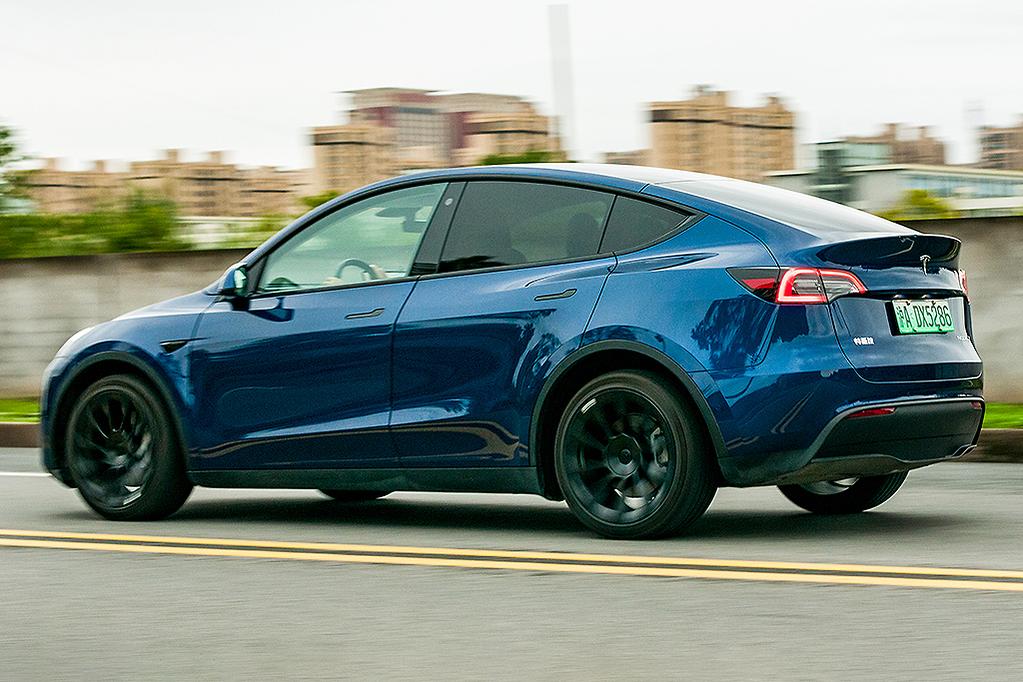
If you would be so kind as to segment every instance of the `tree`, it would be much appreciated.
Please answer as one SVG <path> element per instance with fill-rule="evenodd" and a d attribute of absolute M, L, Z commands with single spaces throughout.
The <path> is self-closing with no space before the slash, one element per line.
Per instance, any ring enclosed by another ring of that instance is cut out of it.
<path fill-rule="evenodd" d="M 926 190 L 920 189 L 911 189 L 906 192 L 896 207 L 877 213 L 881 217 L 892 221 L 922 219 L 955 218 L 960 214 L 947 201 L 931 194 Z"/>
<path fill-rule="evenodd" d="M 25 159 L 18 151 L 13 130 L 0 124 L 0 212 L 7 209 L 12 199 L 24 196 L 24 186 L 28 171 L 16 168 L 17 164 Z"/>
<path fill-rule="evenodd" d="M 480 165 L 518 164 L 521 163 L 539 163 L 565 161 L 562 152 L 543 150 L 531 150 L 518 154 L 494 154 L 486 156 L 480 161 Z"/>
<path fill-rule="evenodd" d="M 330 190 L 314 195 L 303 197 L 300 200 L 307 208 L 312 209 L 317 207 L 326 202 L 339 196 L 338 192 Z"/>

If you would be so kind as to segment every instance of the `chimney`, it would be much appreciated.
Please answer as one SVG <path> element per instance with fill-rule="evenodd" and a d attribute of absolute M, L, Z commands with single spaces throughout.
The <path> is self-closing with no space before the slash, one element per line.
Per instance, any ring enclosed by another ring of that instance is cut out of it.
<path fill-rule="evenodd" d="M 164 159 L 169 162 L 175 163 L 179 163 L 180 154 L 180 150 L 176 149 L 166 149 L 164 152 Z"/>
<path fill-rule="evenodd" d="M 223 164 L 224 152 L 222 151 L 211 151 L 208 155 L 208 161 L 213 164 Z"/>
<path fill-rule="evenodd" d="M 60 159 L 55 157 L 51 157 L 44 159 L 44 169 L 50 171 L 56 171 L 60 170 Z"/>
<path fill-rule="evenodd" d="M 107 161 L 103 160 L 97 160 L 93 162 L 93 166 L 92 171 L 99 173 L 107 173 Z"/>

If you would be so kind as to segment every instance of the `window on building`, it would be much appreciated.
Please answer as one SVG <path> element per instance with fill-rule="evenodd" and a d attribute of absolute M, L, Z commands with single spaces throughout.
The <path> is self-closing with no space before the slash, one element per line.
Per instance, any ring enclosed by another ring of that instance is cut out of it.
<path fill-rule="evenodd" d="M 467 184 L 451 226 L 440 264 L 441 272 L 554 261 L 596 255 L 602 232 L 613 198 L 610 194 L 593 190 L 532 182 L 480 181 Z"/>

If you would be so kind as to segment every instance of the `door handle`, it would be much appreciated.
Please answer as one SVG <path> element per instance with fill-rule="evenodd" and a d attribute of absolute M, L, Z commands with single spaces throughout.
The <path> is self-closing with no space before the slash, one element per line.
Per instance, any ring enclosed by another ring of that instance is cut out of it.
<path fill-rule="evenodd" d="M 384 308 L 378 308 L 368 311 L 351 313 L 346 315 L 344 319 L 359 319 L 374 318 L 380 316 L 384 312 Z"/>
<path fill-rule="evenodd" d="M 559 293 L 539 295 L 533 298 L 536 301 L 546 301 L 564 299 L 569 298 L 575 294 L 577 290 L 575 288 L 571 288 Z"/>

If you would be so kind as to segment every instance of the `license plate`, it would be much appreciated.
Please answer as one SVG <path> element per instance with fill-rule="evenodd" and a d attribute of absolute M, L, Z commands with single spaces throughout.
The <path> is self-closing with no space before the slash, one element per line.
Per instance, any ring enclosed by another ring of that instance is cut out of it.
<path fill-rule="evenodd" d="M 892 301 L 898 334 L 943 333 L 954 331 L 953 319 L 948 302 L 944 300 L 896 300 Z"/>

